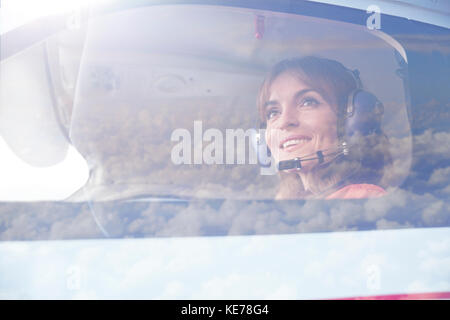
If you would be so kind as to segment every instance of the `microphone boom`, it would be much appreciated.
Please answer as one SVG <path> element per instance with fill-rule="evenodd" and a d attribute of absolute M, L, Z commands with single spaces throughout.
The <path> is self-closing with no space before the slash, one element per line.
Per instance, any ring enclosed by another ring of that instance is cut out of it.
<path fill-rule="evenodd" d="M 316 157 L 308 158 L 306 158 L 310 155 L 300 158 L 299 157 L 289 160 L 280 161 L 277 166 L 279 171 L 282 171 L 295 169 L 299 171 L 303 168 L 301 162 L 304 161 L 318 160 L 318 163 L 321 164 L 325 162 L 324 158 L 327 157 L 334 156 L 338 156 L 345 153 L 344 152 L 339 150 L 342 148 L 337 148 L 337 151 L 327 154 L 322 153 L 326 150 L 320 150 L 316 152 Z"/>

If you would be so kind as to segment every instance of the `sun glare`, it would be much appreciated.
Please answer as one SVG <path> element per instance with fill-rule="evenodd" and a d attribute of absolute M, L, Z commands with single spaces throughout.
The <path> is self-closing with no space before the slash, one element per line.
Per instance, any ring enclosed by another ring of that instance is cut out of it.
<path fill-rule="evenodd" d="M 69 13 L 81 8 L 102 4 L 109 0 L 38 0 L 40 1 L 32 0 L 2 0 L 0 10 L 0 33 L 4 33 L 39 18 L 57 14 Z"/>

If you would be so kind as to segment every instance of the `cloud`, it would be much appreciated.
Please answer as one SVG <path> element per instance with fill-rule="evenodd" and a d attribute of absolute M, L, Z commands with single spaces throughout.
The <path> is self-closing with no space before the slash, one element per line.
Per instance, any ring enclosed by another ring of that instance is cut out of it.
<path fill-rule="evenodd" d="M 409 228 L 413 228 L 413 225 L 409 223 L 404 223 L 404 224 L 394 221 L 387 220 L 382 218 L 376 222 L 376 227 L 378 230 L 393 229 Z"/>
<path fill-rule="evenodd" d="M 449 220 L 448 211 L 449 210 L 443 210 L 445 205 L 443 201 L 437 201 L 430 204 L 430 205 L 425 208 L 422 214 L 423 221 L 424 221 L 426 225 L 437 225 L 442 224 Z"/>
<path fill-rule="evenodd" d="M 406 203 L 407 193 L 404 192 L 400 190 L 397 192 L 391 192 L 382 198 L 385 201 L 378 201 L 381 199 L 370 199 L 365 202 L 364 207 L 362 211 L 368 221 L 375 221 L 381 218 L 385 217 L 390 210 L 395 207 L 399 208 L 399 211 L 403 209 Z"/>
<path fill-rule="evenodd" d="M 0 209 L 0 240 L 42 240 L 82 238 L 80 239 L 102 237 L 101 233 L 92 216 L 90 211 L 87 207 L 80 204 L 48 203 L 38 203 L 23 204 L 25 203 L 3 203 Z"/>
<path fill-rule="evenodd" d="M 234 273 L 232 272 L 223 277 L 214 277 L 202 283 L 199 291 L 194 294 L 194 299 L 205 297 L 209 299 L 284 299 L 295 299 L 298 295 L 297 289 L 295 285 L 286 283 L 281 275 L 276 275 L 270 272 L 240 273 Z"/>
<path fill-rule="evenodd" d="M 450 225 L 450 213 L 446 198 L 428 193 L 421 195 L 404 190 L 388 189 L 388 194 L 380 198 L 353 200 L 246 201 L 234 200 L 153 201 L 121 202 L 94 202 L 89 205 L 68 203 L 22 204 L 5 204 L 0 209 L 0 240 L 36 240 L 104 238 L 103 229 L 109 237 L 179 237 L 306 233 L 405 228 L 442 227 Z"/>
<path fill-rule="evenodd" d="M 449 167 L 443 168 L 438 168 L 434 170 L 429 179 L 429 184 L 434 185 L 439 185 L 444 184 L 448 185 L 450 181 L 450 165 Z"/>
<path fill-rule="evenodd" d="M 170 281 L 165 287 L 161 295 L 158 299 L 169 299 L 173 300 L 176 299 L 180 299 L 185 294 L 187 289 L 183 283 L 179 281 Z"/>
<path fill-rule="evenodd" d="M 157 299 L 161 298 L 200 299 L 280 299 L 325 298 L 397 293 L 448 290 L 449 239 L 447 228 L 439 229 L 392 230 L 372 232 L 347 232 L 287 235 L 138 239 L 71 241 L 8 242 L 0 244 L 0 286 L 4 289 L 0 294 L 6 298 L 28 295 L 29 298 L 54 298 L 75 299 L 82 298 L 117 299 Z M 74 288 L 69 285 L 74 274 L 68 270 L 78 270 L 79 286 Z"/>
<path fill-rule="evenodd" d="M 408 285 L 408 289 L 411 293 L 448 291 L 450 286 L 449 269 L 450 271 L 450 258 L 449 254 L 450 244 L 450 237 L 447 235 L 439 238 L 439 240 L 431 239 L 426 240 L 424 245 L 421 250 L 418 251 L 417 255 L 419 259 L 418 268 L 422 279 L 414 281 Z"/>
<path fill-rule="evenodd" d="M 414 135 L 415 154 L 419 159 L 436 160 L 447 159 L 450 154 L 450 150 L 447 146 L 450 140 L 450 133 L 446 132 L 433 132 L 429 129 L 419 135 Z M 429 156 L 433 154 L 433 158 Z M 437 157 L 437 159 L 434 158 Z"/>

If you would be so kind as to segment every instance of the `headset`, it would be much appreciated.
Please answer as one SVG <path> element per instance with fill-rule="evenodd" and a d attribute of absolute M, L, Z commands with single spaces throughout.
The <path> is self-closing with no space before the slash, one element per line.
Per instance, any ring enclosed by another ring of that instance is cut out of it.
<path fill-rule="evenodd" d="M 376 135 L 382 135 L 381 125 L 382 117 L 384 113 L 384 106 L 375 95 L 363 89 L 358 70 L 354 70 L 346 69 L 352 76 L 356 84 L 356 88 L 349 95 L 345 104 L 346 106 L 339 112 L 338 117 L 337 131 L 339 143 L 335 148 L 320 150 L 314 153 L 288 160 L 278 162 L 276 167 L 278 171 L 301 170 L 303 162 L 316 160 L 321 164 L 332 161 L 337 158 L 342 156 L 347 159 L 360 161 L 364 154 L 364 146 L 369 136 Z M 259 165 L 264 168 L 271 167 L 273 158 L 265 140 L 265 135 L 261 128 L 252 138 L 253 143 L 257 156 Z"/>

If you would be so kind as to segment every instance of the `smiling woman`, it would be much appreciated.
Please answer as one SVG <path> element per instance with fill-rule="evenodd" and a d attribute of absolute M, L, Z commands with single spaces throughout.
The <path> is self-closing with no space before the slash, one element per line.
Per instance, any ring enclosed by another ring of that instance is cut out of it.
<path fill-rule="evenodd" d="M 357 72 L 349 70 L 337 61 L 314 57 L 304 57 L 284 60 L 275 65 L 269 73 L 261 88 L 258 102 L 261 125 L 266 128 L 266 138 L 268 149 L 277 163 L 280 171 L 281 183 L 277 199 L 315 197 L 324 198 L 366 198 L 382 196 L 386 193 L 383 188 L 377 185 L 386 166 L 390 164 L 390 156 L 388 150 L 388 141 L 380 126 L 383 107 L 376 97 L 362 89 L 362 85 Z"/>

